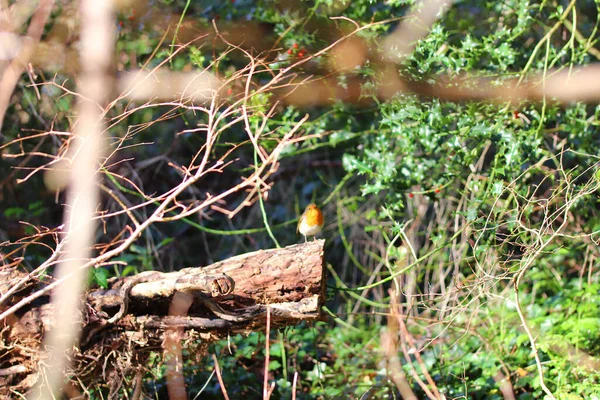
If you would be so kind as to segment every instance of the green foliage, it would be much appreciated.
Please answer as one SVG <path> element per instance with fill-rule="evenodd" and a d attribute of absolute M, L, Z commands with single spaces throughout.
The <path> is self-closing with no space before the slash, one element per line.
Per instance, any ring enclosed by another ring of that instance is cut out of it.
<path fill-rule="evenodd" d="M 388 382 L 373 353 L 379 352 L 378 343 L 380 327 L 366 324 L 361 320 L 357 325 L 361 330 L 349 330 L 323 323 L 318 323 L 314 326 L 302 325 L 298 327 L 290 327 L 277 332 L 277 338 L 271 337 L 269 370 L 270 380 L 275 381 L 276 385 L 272 399 L 290 399 L 294 372 L 299 372 L 297 399 L 308 399 L 317 397 L 357 399 L 368 392 L 377 397 L 390 395 L 394 391 L 393 386 Z M 265 350 L 265 336 L 261 333 L 253 333 L 246 337 L 239 335 L 232 337 L 230 341 L 212 346 L 208 351 L 220 354 L 219 363 L 225 385 L 231 398 L 252 397 L 259 397 L 262 390 L 262 371 L 264 367 Z M 213 365 L 205 365 L 195 372 L 195 381 L 199 385 L 191 388 L 189 392 L 195 395 L 209 378 L 213 370 Z M 201 396 L 218 396 L 221 390 L 214 380 L 202 390 Z M 197 364 L 186 363 L 190 370 L 198 368 Z"/>

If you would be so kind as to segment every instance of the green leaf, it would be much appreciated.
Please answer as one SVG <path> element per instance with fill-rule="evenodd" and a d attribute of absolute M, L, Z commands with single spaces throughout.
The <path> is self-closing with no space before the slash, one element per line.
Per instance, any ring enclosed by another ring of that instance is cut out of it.
<path fill-rule="evenodd" d="M 356 157 L 349 154 L 344 154 L 342 159 L 342 163 L 344 168 L 347 172 L 358 172 L 359 174 L 363 174 L 372 172 L 372 169 L 368 167 L 368 165 L 361 161 Z"/>
<path fill-rule="evenodd" d="M 19 219 L 25 214 L 26 210 L 22 208 L 18 207 L 8 207 L 4 212 L 5 217 Z"/>
<path fill-rule="evenodd" d="M 276 360 L 273 360 L 269 362 L 268 369 L 269 371 L 276 370 L 280 369 L 282 365 L 281 364 L 280 362 Z"/>
<path fill-rule="evenodd" d="M 108 286 L 108 271 L 104 268 L 95 268 L 94 271 L 94 280 L 97 285 L 103 288 L 107 288 Z"/>

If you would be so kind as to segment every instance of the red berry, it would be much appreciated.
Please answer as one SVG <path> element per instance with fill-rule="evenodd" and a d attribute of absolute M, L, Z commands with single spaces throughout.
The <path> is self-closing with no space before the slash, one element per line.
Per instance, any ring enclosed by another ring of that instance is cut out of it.
<path fill-rule="evenodd" d="M 301 50 L 298 54 L 298 57 L 301 58 L 305 55 L 304 54 Z"/>
<path fill-rule="evenodd" d="M 519 118 L 519 111 L 515 110 L 514 109 L 513 114 L 514 118 L 517 119 Z"/>
<path fill-rule="evenodd" d="M 287 53 L 291 55 L 293 53 L 292 49 L 288 49 L 287 52 Z"/>
<path fill-rule="evenodd" d="M 293 46 L 294 49 L 297 49 L 298 48 L 298 44 L 296 43 L 294 43 Z"/>
<path fill-rule="evenodd" d="M 227 93 L 229 95 L 231 95 L 233 91 L 232 88 L 228 88 Z"/>
<path fill-rule="evenodd" d="M 436 190 L 435 188 L 435 193 L 440 193 L 440 189 L 438 187 Z"/>
<path fill-rule="evenodd" d="M 410 193 L 408 194 L 409 198 L 413 198 L 414 196 L 414 194 L 412 193 Z"/>

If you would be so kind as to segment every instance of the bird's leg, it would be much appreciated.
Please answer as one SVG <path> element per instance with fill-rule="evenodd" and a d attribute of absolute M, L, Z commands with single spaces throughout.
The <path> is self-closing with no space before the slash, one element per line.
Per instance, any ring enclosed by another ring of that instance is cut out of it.
<path fill-rule="evenodd" d="M 305 241 L 306 244 L 307 242 L 307 237 L 308 236 L 304 235 Z"/>

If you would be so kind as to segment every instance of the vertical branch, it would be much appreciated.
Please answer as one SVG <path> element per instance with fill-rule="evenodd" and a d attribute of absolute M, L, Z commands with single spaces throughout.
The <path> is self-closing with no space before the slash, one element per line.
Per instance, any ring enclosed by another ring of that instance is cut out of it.
<path fill-rule="evenodd" d="M 61 391 L 64 380 L 64 372 L 69 364 L 67 357 L 68 352 L 77 341 L 78 331 L 77 315 L 81 312 L 81 295 L 84 287 L 87 269 L 80 267 L 90 258 L 94 235 L 95 225 L 92 220 L 98 202 L 97 183 L 97 168 L 101 144 L 101 136 L 103 129 L 101 110 L 98 106 L 103 104 L 108 98 L 112 84 L 109 74 L 114 46 L 112 16 L 112 2 L 108 0 L 81 0 L 81 61 L 82 69 L 79 81 L 79 90 L 82 95 L 78 108 L 79 119 L 76 126 L 71 149 L 73 160 L 70 171 L 66 210 L 64 219 L 66 232 L 64 258 L 57 268 L 56 278 L 64 283 L 53 292 L 52 299 L 56 310 L 54 327 L 44 345 L 50 350 L 49 359 L 45 364 L 50 366 L 43 371 L 46 375 L 46 384 L 40 384 L 41 393 L 46 398 L 52 398 Z"/>
<path fill-rule="evenodd" d="M 292 400 L 296 400 L 296 394 L 298 377 L 298 373 L 296 370 L 294 373 L 292 388 Z"/>
<path fill-rule="evenodd" d="M 402 317 L 398 311 L 398 306 L 392 312 L 396 318 L 400 331 L 401 343 L 401 347 L 409 366 L 415 380 L 427 395 L 430 399 L 442 399 L 443 397 L 440 393 L 433 379 L 429 373 L 425 363 L 420 356 L 420 351 L 417 349 L 413 340 Z M 425 377 L 431 389 L 424 383 L 410 361 L 410 355 L 413 354 L 421 369 L 422 373 Z"/>
<path fill-rule="evenodd" d="M 169 398 L 173 400 L 187 399 L 184 374 L 183 373 L 183 355 L 182 351 L 181 340 L 183 333 L 183 328 L 179 326 L 170 326 L 165 331 L 165 338 L 163 343 L 165 364 L 167 365 L 166 379 Z M 175 292 L 169 308 L 169 315 L 186 317 L 194 299 L 191 293 Z"/>
<path fill-rule="evenodd" d="M 391 297 L 390 302 L 390 314 L 388 317 L 388 328 L 387 332 L 382 332 L 381 337 L 381 346 L 386 363 L 387 372 L 390 378 L 397 388 L 403 399 L 408 400 L 417 400 L 417 397 L 413 391 L 403 370 L 398 352 L 398 316 L 399 312 L 398 308 L 397 295 L 392 289 L 390 292 Z"/>
<path fill-rule="evenodd" d="M 267 304 L 266 311 L 267 309 L 266 318 L 266 324 L 265 361 L 264 371 L 263 390 L 263 399 L 267 400 L 269 399 L 274 388 L 273 384 L 269 389 L 268 380 L 268 375 L 270 359 L 270 308 Z"/>

